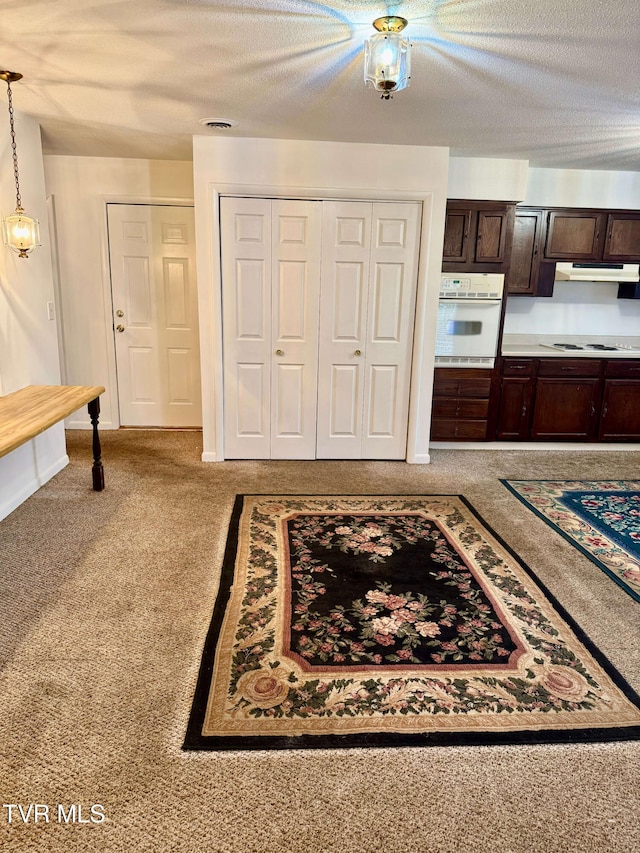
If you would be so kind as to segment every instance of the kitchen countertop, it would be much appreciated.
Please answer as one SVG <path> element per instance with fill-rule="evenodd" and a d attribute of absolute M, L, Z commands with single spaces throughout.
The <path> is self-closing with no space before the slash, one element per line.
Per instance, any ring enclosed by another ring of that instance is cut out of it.
<path fill-rule="evenodd" d="M 636 359 L 640 358 L 640 337 L 619 336 L 621 337 L 584 335 L 580 336 L 559 334 L 553 335 L 534 335 L 504 334 L 503 338 L 501 355 L 506 357 L 567 358 L 624 358 Z M 558 343 L 556 342 L 579 344 L 585 343 L 623 346 L 632 348 L 632 351 L 626 350 L 578 350 L 562 351 L 544 346 L 545 343 Z"/>

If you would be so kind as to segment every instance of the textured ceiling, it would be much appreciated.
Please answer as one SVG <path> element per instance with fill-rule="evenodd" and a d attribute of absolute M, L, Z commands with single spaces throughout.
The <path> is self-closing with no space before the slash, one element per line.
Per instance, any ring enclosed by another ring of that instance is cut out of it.
<path fill-rule="evenodd" d="M 537 166 L 640 171 L 640 3 L 636 0 L 497 0 L 411 0 L 397 4 L 359 0 L 335 0 L 330 5 L 302 0 L 1 0 L 0 5 L 0 67 L 23 73 L 24 79 L 13 86 L 15 108 L 41 120 L 45 153 L 173 159 L 191 159 L 191 135 L 212 132 L 198 125 L 203 117 L 227 117 L 240 123 L 225 135 L 449 146 L 455 155 L 522 158 Z M 362 51 L 374 18 L 389 12 L 407 17 L 413 46 L 411 87 L 385 102 L 363 84 Z"/>

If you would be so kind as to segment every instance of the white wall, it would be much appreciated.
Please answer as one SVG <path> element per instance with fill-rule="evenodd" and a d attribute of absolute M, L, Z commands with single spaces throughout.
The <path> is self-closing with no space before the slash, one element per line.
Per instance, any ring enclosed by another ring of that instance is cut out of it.
<path fill-rule="evenodd" d="M 295 197 L 410 199 L 423 201 L 423 224 L 419 272 L 408 448 L 408 461 L 427 462 L 433 373 L 433 356 L 447 189 L 448 149 L 408 146 L 315 142 L 277 139 L 215 138 L 196 136 L 194 140 L 194 173 L 203 404 L 203 459 L 208 462 L 223 458 L 222 411 L 222 348 L 218 200 L 219 194 L 291 195 Z"/>
<path fill-rule="evenodd" d="M 69 384 L 104 385 L 107 392 L 101 398 L 100 428 L 118 426 L 117 394 L 106 237 L 106 201 L 137 202 L 193 200 L 193 171 L 191 162 L 83 157 L 51 155 L 44 158 L 47 193 L 53 194 L 56 220 L 61 322 L 63 328 L 65 381 Z M 66 422 L 72 428 L 90 427 L 87 414 L 80 411 Z"/>
<path fill-rule="evenodd" d="M 505 334 L 544 335 L 552 334 L 609 336 L 616 338 L 640 336 L 640 300 L 617 299 L 618 284 L 605 282 L 570 282 L 556 281 L 552 298 L 541 298 L 517 296 L 508 300 L 504 328 Z"/>
<path fill-rule="evenodd" d="M 47 226 L 47 213 L 40 131 L 38 122 L 16 111 L 15 124 L 22 204 L 28 214 L 40 220 L 42 244 L 26 259 L 22 259 L 6 247 L 0 245 L 0 394 L 6 395 L 28 385 L 60 384 L 56 323 L 48 319 L 47 304 L 54 299 L 51 263 Z M 68 463 L 62 424 L 58 424 L 36 438 L 0 459 L 0 518 L 4 517 Z M 5 216 L 15 211 L 16 201 L 8 122 L 0 137 L 0 215 Z"/>
<path fill-rule="evenodd" d="M 530 168 L 528 174 L 526 193 L 524 199 L 526 204 L 543 206 L 640 209 L 640 172 L 635 172 Z"/>
<path fill-rule="evenodd" d="M 447 195 L 448 199 L 468 199 L 510 201 L 521 201 L 525 196 L 529 168 L 527 160 L 476 158 L 460 158 L 452 157 L 449 162 L 449 171 Z"/>

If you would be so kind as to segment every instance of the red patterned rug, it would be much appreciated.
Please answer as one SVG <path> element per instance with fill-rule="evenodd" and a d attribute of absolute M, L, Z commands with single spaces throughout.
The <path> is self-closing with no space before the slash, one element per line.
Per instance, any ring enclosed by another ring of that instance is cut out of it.
<path fill-rule="evenodd" d="M 507 546 L 491 531 L 462 496 L 238 496 L 232 517 L 219 593 L 206 643 L 184 749 L 241 749 L 617 740 L 640 737 L 640 699 Z"/>

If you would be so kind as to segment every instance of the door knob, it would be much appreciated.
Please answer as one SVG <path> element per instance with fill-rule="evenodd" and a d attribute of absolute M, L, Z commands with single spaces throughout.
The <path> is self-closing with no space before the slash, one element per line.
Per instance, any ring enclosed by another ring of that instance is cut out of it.
<path fill-rule="evenodd" d="M 119 319 L 120 318 L 124 317 L 124 311 L 123 311 L 120 309 L 116 311 L 116 315 Z"/>
<path fill-rule="evenodd" d="M 354 353 L 355 356 L 361 356 L 361 350 L 357 349 Z"/>
<path fill-rule="evenodd" d="M 278 348 L 275 352 L 275 353 L 277 356 L 281 356 L 285 354 L 284 353 L 283 350 L 279 349 Z"/>
<path fill-rule="evenodd" d="M 124 332 L 125 331 L 125 327 L 121 324 L 118 324 L 116 327 L 116 331 L 120 333 Z"/>

